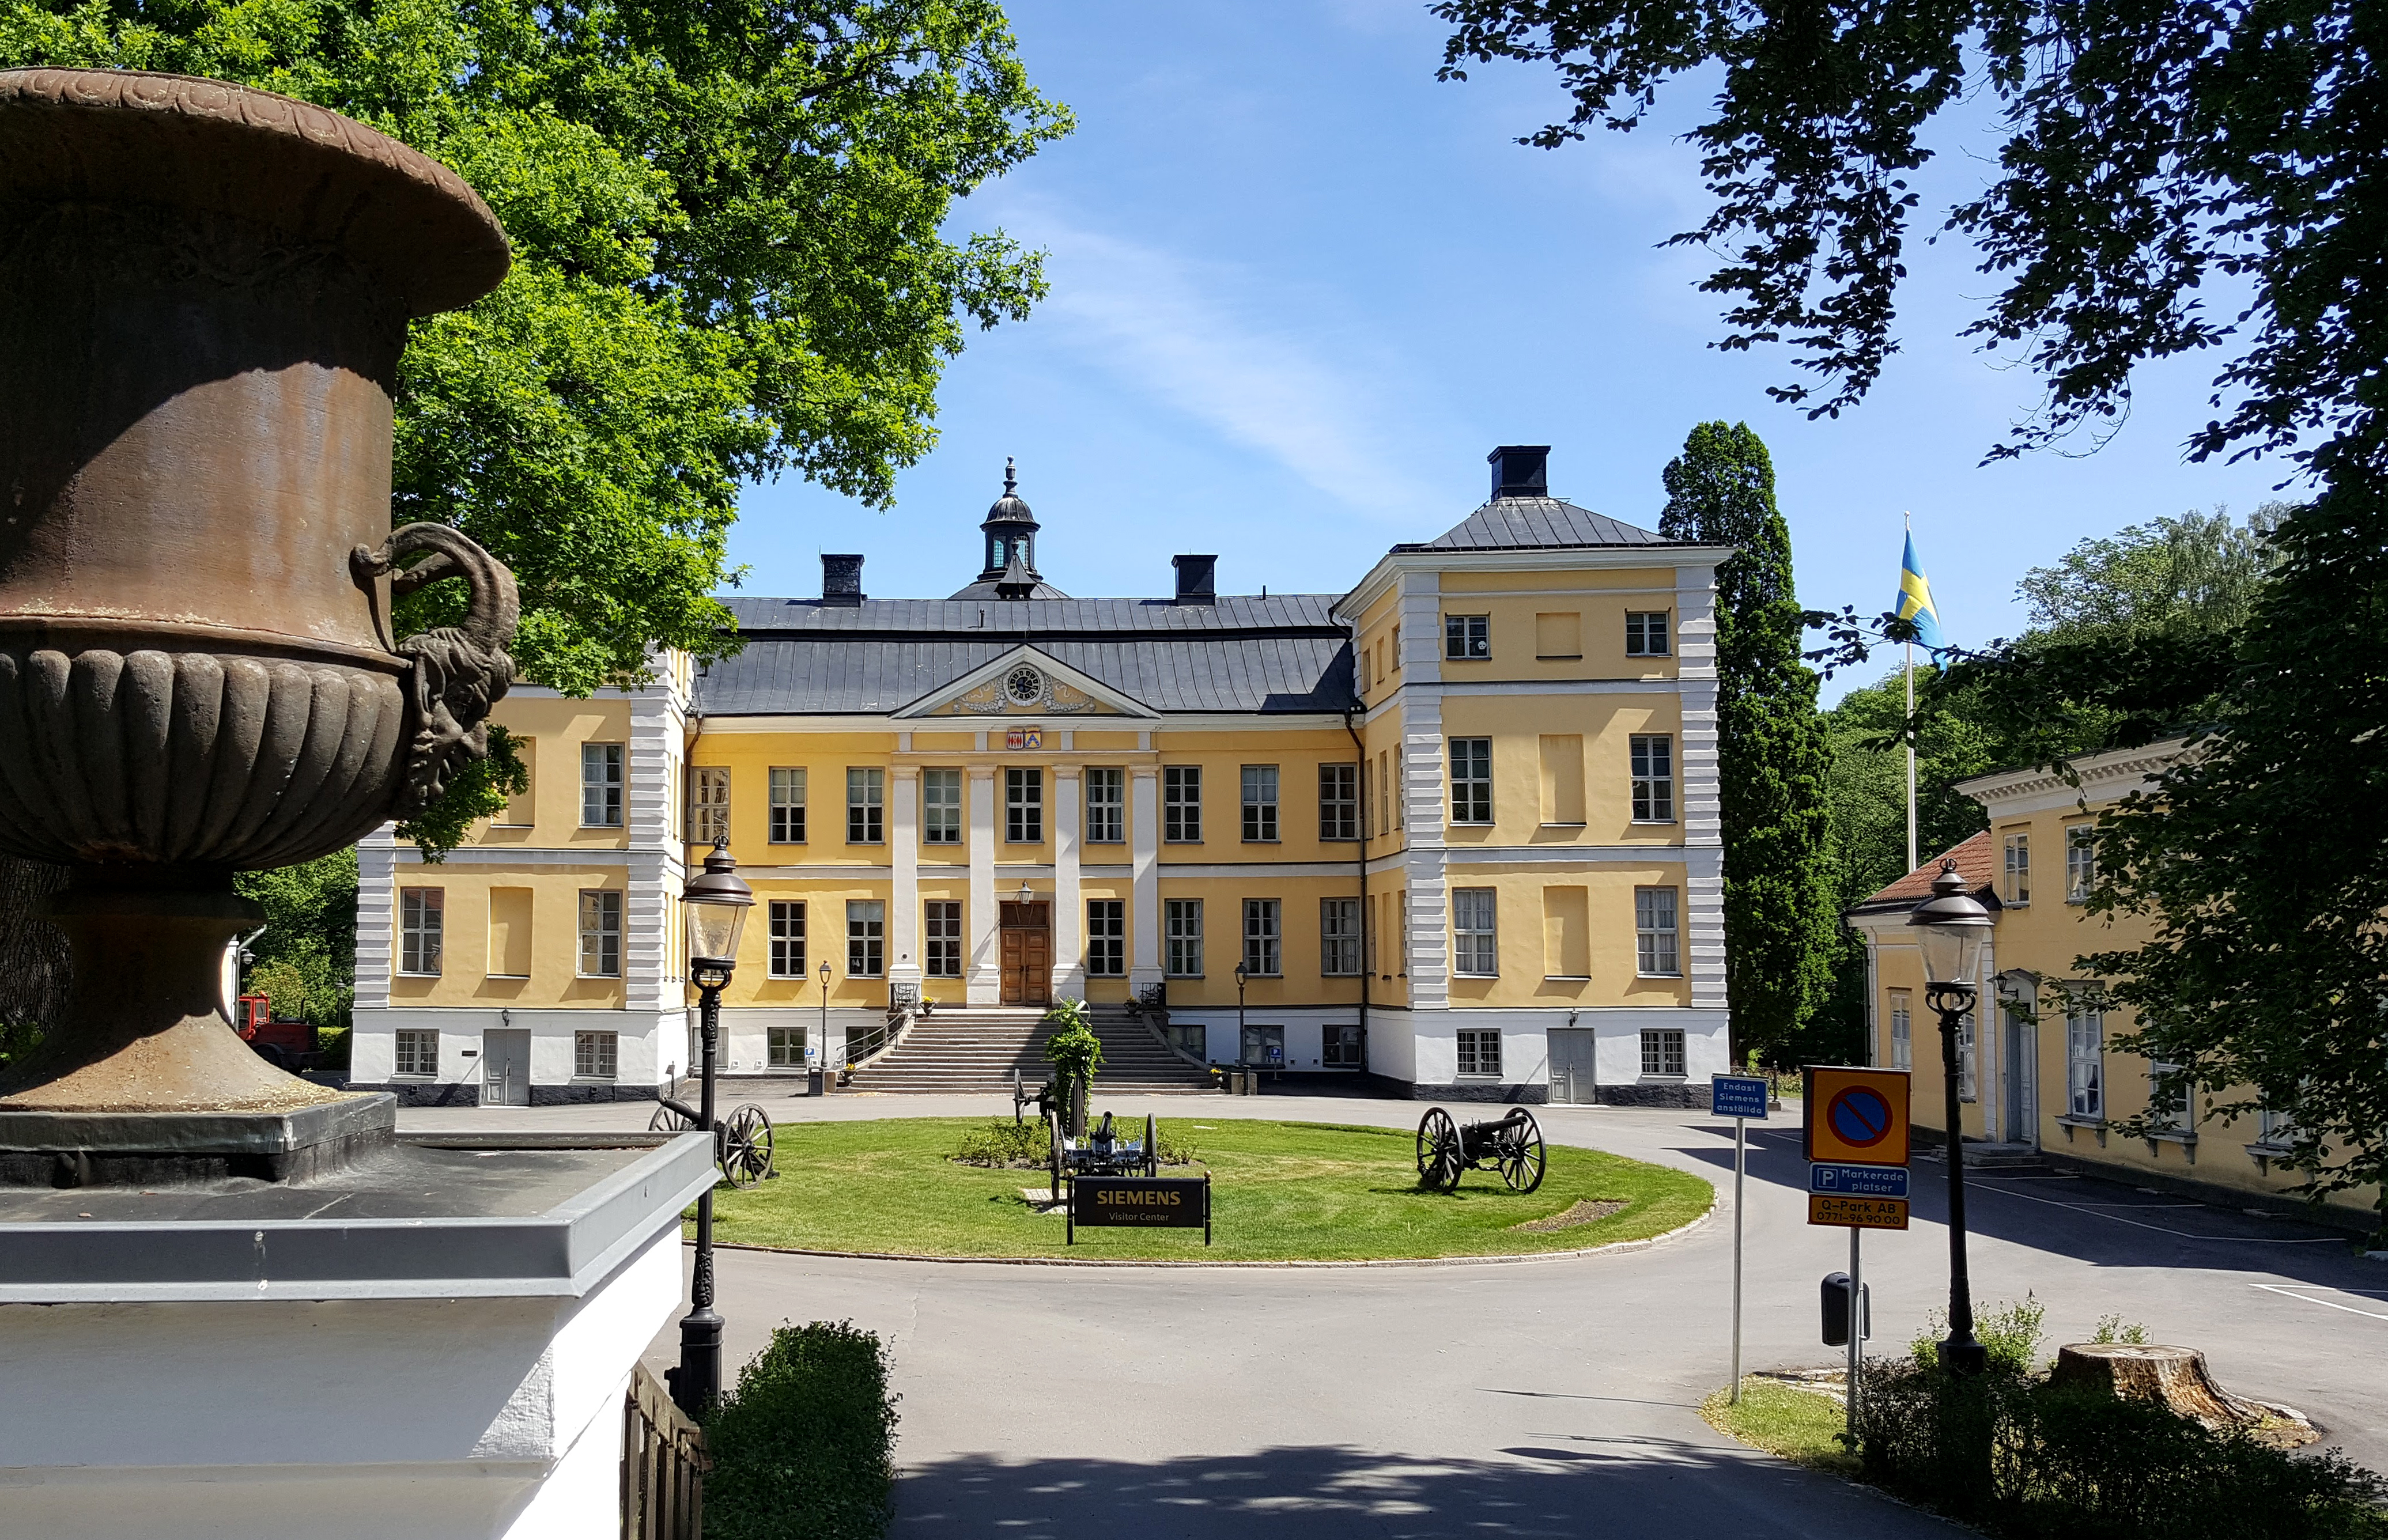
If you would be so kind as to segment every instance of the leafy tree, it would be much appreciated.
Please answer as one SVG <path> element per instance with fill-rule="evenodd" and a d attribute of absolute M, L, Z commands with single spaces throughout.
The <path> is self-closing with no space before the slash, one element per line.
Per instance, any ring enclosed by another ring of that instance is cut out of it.
<path fill-rule="evenodd" d="M 2266 537 L 2293 508 L 2283 502 L 2267 502 L 2244 526 L 2233 524 L 2226 510 L 2158 519 L 2151 524 L 2128 526 L 2111 536 L 2082 539 L 2053 565 L 2030 568 L 2017 588 L 2029 608 L 2033 630 L 2053 638 L 2092 637 L 2104 640 L 2151 632 L 2228 633 L 2245 624 L 2273 562 Z"/>
<path fill-rule="evenodd" d="M 1697 425 L 1662 475 L 1669 495 L 1659 531 L 1669 537 L 1737 549 L 1717 570 L 1717 642 L 1720 810 L 1724 851 L 1724 916 L 1728 986 L 1736 1058 L 1751 1048 L 1771 1058 L 1790 1048 L 1830 987 L 1834 915 L 1827 859 L 1826 783 L 1830 754 L 1815 706 L 1817 679 L 1801 660 L 1802 613 L 1796 597 L 1788 528 L 1776 505 L 1771 457 L 1748 426 L 1714 422 Z"/>
<path fill-rule="evenodd" d="M 207 74 L 301 97 L 353 116 L 448 163 L 486 197 L 514 241 L 514 267 L 502 287 L 468 309 L 413 322 L 397 397 L 393 517 L 457 524 L 514 568 L 524 603 L 513 652 L 527 679 L 577 695 L 641 678 L 657 644 L 709 658 L 735 644 L 714 592 L 737 581 L 725 544 L 741 485 L 792 470 L 879 507 L 891 503 L 895 474 L 934 445 L 934 390 L 967 326 L 1020 318 L 1045 291 L 1040 259 L 997 231 L 947 237 L 955 202 L 1070 129 L 1069 114 L 1030 86 L 996 0 L 730 0 L 699 7 L 647 0 L 0 0 L 0 65 L 96 66 Z M 502 754 L 407 829 L 435 855 L 502 803 L 520 767 Z M 400 606 L 402 630 L 452 622 L 463 597 L 440 584 Z M 0 907 L 0 933 L 30 928 L 22 904 Z"/>
<path fill-rule="evenodd" d="M 300 1019 L 320 1027 L 345 1027 L 350 1022 L 354 992 L 355 916 L 359 888 L 357 857 L 352 848 L 296 866 L 241 874 L 235 879 L 242 894 L 258 902 L 266 913 L 265 928 L 248 947 L 256 959 L 248 983 L 272 998 L 277 1016 Z"/>

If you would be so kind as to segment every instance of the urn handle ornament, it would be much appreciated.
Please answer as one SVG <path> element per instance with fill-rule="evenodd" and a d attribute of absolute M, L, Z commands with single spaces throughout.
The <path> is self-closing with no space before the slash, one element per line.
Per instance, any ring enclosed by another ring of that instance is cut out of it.
<path fill-rule="evenodd" d="M 393 601 L 443 578 L 462 577 L 468 586 L 467 611 L 462 625 L 433 628 L 399 640 L 391 650 L 408 664 L 400 684 L 408 701 L 407 757 L 390 817 L 402 823 L 438 802 L 452 773 L 488 753 L 487 715 L 514 682 L 514 663 L 506 650 L 519 620 L 519 592 L 510 571 L 470 537 L 445 524 L 415 522 L 397 528 L 380 548 L 354 547 L 350 563 L 362 583 L 389 576 Z M 420 553 L 424 559 L 407 566 L 400 562 Z"/>

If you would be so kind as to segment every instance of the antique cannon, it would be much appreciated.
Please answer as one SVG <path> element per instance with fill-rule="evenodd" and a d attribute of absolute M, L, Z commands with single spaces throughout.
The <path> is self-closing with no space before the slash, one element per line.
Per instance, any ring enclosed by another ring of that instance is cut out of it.
<path fill-rule="evenodd" d="M 761 1106 L 748 1103 L 733 1110 L 727 1119 L 717 1120 L 714 1128 L 716 1165 L 733 1187 L 750 1188 L 777 1174 L 773 1167 L 774 1136 L 771 1122 Z M 702 1126 L 698 1110 L 669 1096 L 659 1098 L 660 1105 L 648 1125 L 651 1130 L 675 1133 L 694 1130 Z"/>
<path fill-rule="evenodd" d="M 1048 1114 L 1048 1124 L 1051 1136 L 1051 1192 L 1056 1202 L 1062 1200 L 1064 1182 L 1081 1176 L 1158 1176 L 1160 1165 L 1156 1117 L 1148 1113 L 1142 1142 L 1122 1139 L 1116 1134 L 1112 1114 L 1106 1112 L 1094 1130 L 1083 1140 L 1072 1141 L 1066 1136 L 1059 1111 Z"/>
<path fill-rule="evenodd" d="M 1465 1170 L 1497 1168 L 1505 1184 L 1514 1192 L 1530 1194 L 1541 1185 L 1546 1168 L 1545 1145 L 1538 1123 L 1528 1108 L 1513 1107 L 1502 1119 L 1458 1124 L 1440 1106 L 1429 1108 L 1419 1125 L 1416 1141 L 1416 1161 L 1421 1187 L 1444 1192 L 1454 1191 Z"/>

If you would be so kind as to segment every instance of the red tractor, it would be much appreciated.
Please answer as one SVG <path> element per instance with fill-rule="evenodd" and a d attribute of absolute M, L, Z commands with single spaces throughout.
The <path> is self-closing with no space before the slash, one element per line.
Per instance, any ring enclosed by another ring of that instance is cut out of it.
<path fill-rule="evenodd" d="M 238 996 L 235 1030 L 259 1054 L 275 1067 L 293 1071 L 318 1067 L 320 1061 L 314 1027 L 303 1022 L 273 1019 L 271 1001 L 265 994 L 253 993 Z"/>

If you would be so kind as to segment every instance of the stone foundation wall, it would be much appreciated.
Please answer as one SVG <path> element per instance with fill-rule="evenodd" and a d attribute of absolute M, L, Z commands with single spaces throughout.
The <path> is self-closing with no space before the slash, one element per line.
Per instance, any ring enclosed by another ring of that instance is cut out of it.
<path fill-rule="evenodd" d="M 1703 1110 L 1709 1105 L 1709 1089 L 1705 1083 L 1602 1085 L 1596 1088 L 1597 1105 L 1615 1106 Z"/>

